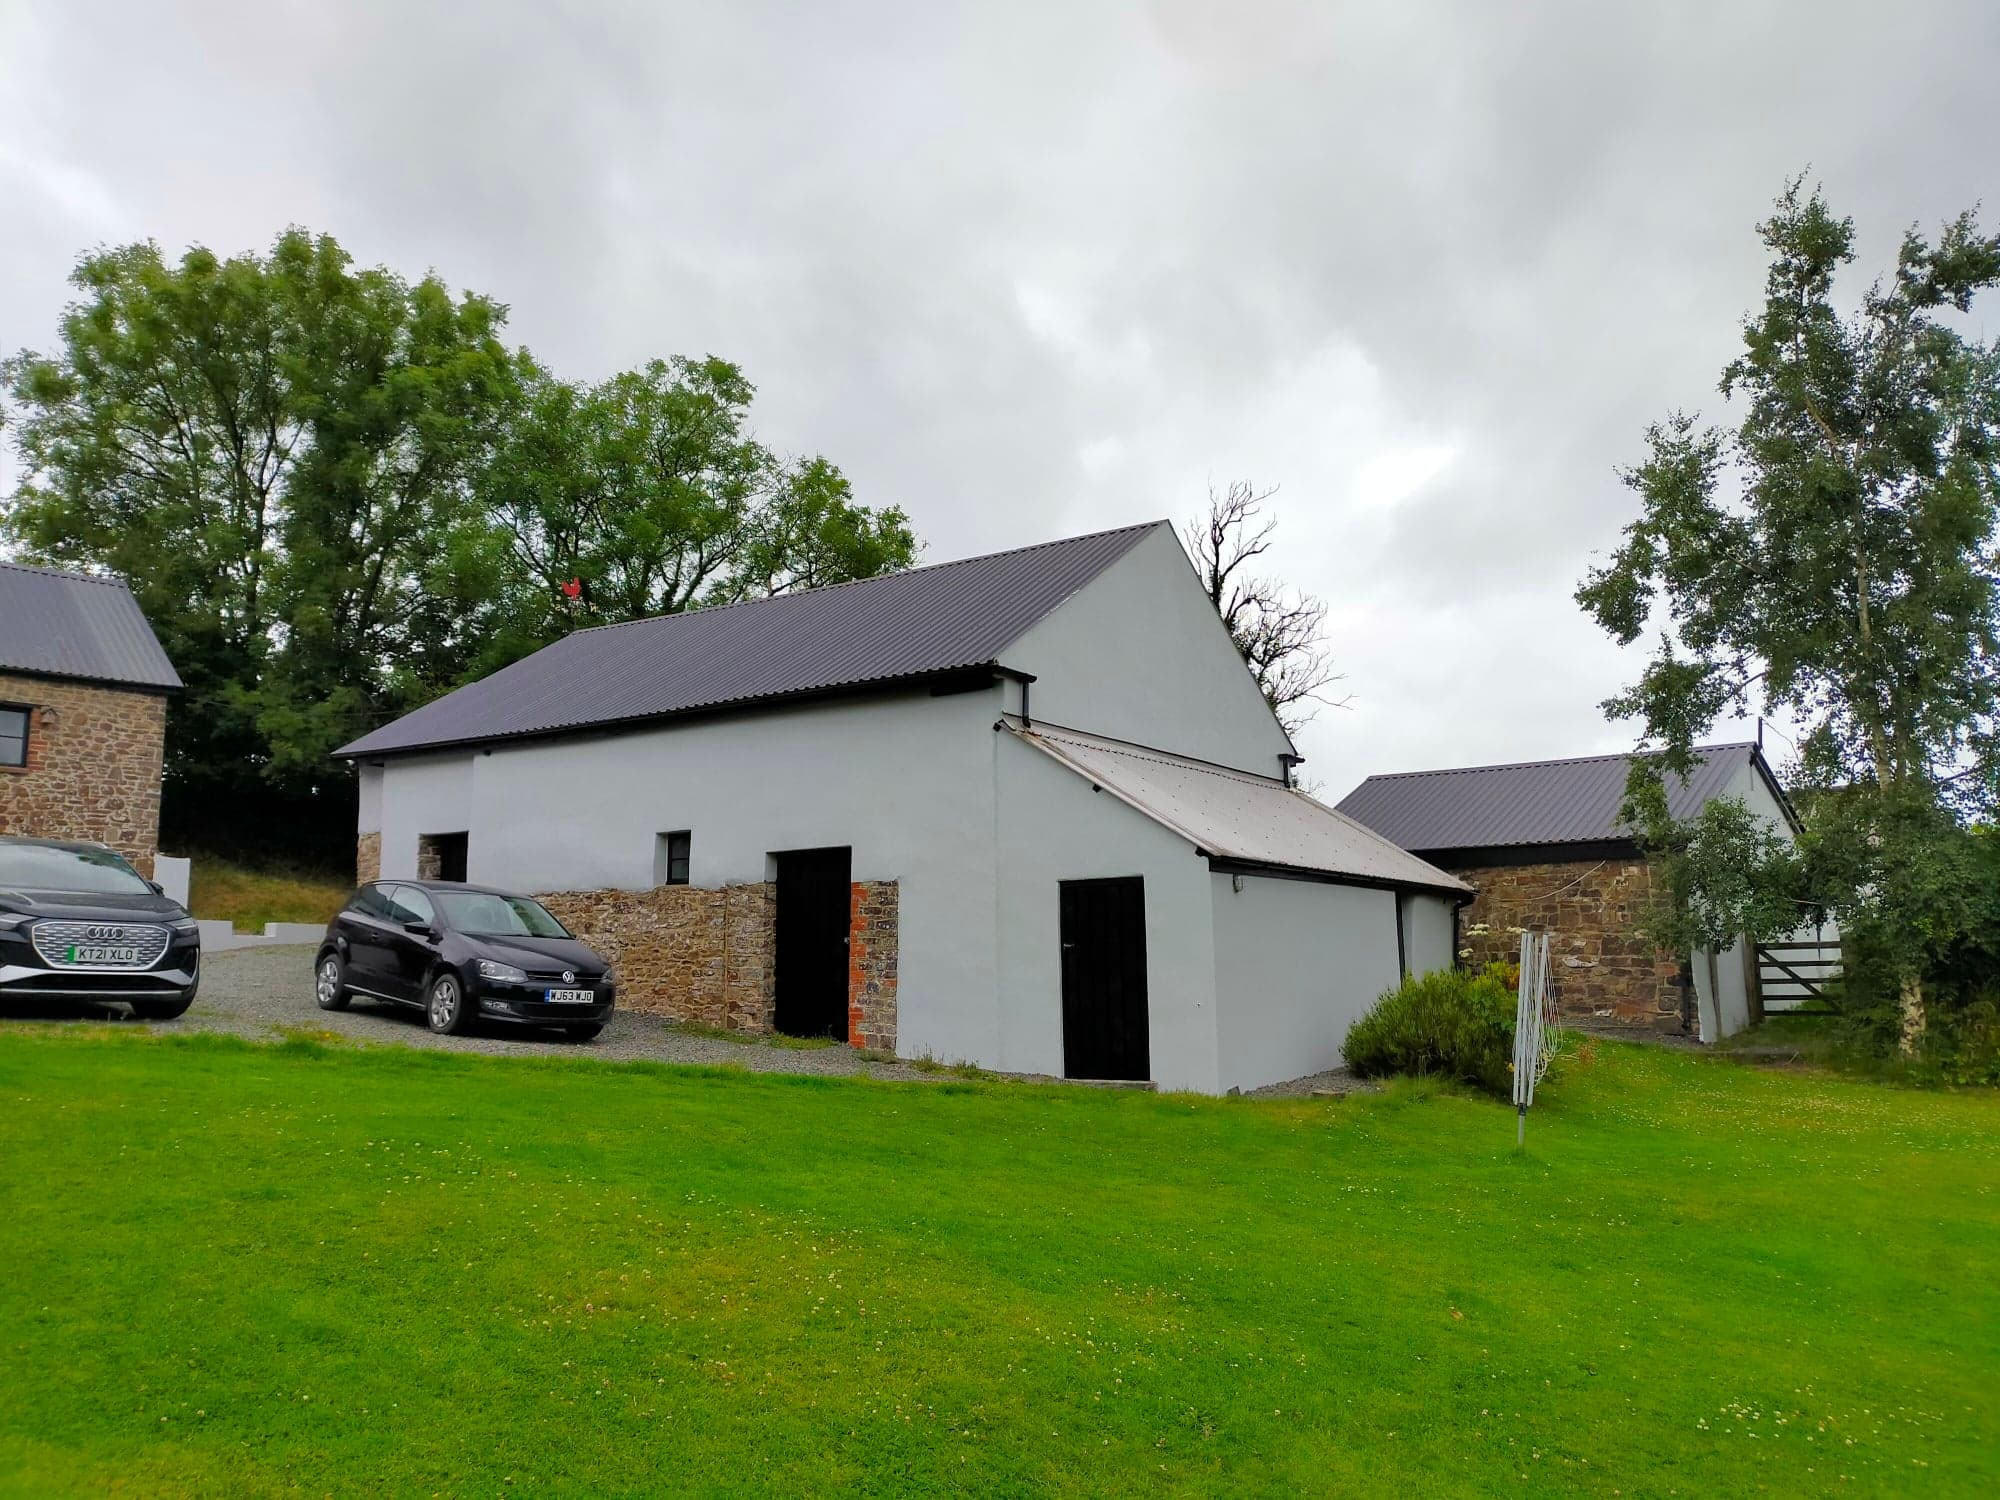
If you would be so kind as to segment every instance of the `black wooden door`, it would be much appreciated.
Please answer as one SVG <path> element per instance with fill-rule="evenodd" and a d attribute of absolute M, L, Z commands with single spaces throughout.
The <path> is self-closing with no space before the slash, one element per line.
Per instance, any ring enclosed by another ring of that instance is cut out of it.
<path fill-rule="evenodd" d="M 848 941 L 851 893 L 851 849 L 843 847 L 776 854 L 775 975 L 775 1026 L 779 1032 L 802 1037 L 830 1036 L 844 1041 L 848 1035 Z"/>
<path fill-rule="evenodd" d="M 1060 882 L 1060 927 L 1065 1076 L 1074 1078 L 1150 1080 L 1144 892 L 1142 876 Z"/>

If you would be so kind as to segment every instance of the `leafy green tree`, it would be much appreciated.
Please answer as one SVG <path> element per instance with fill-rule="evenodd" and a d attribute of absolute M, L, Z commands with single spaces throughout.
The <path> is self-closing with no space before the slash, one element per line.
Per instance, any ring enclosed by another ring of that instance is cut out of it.
<path fill-rule="evenodd" d="M 917 547 L 902 510 L 874 510 L 855 504 L 847 480 L 823 457 L 786 462 L 754 438 L 748 427 L 754 388 L 736 366 L 714 357 L 657 361 L 592 386 L 563 381 L 525 360 L 521 367 L 524 397 L 477 482 L 479 535 L 462 536 L 457 545 L 467 567 L 499 575 L 506 616 L 490 633 L 489 659 L 511 658 L 579 626 L 617 622 L 866 577 L 910 566 Z"/>
<path fill-rule="evenodd" d="M 128 579 L 189 689 L 169 716 L 167 826 L 170 836 L 264 827 L 293 847 L 319 829 L 319 852 L 336 856 L 351 837 L 351 778 L 328 757 L 342 741 L 578 627 L 835 582 L 909 566 L 917 547 L 902 511 L 861 506 L 827 459 L 781 460 L 749 432 L 750 382 L 721 359 L 657 361 L 592 386 L 563 382 L 499 340 L 506 309 L 479 294 L 454 295 L 435 275 L 412 283 L 383 268 L 358 268 L 332 238 L 292 229 L 263 254 L 224 259 L 198 247 L 170 265 L 151 242 L 85 255 L 54 354 L 18 353 L 0 364 L 0 387 L 27 480 L 0 504 L 0 537 L 48 562 L 114 570 Z"/>
<path fill-rule="evenodd" d="M 1934 245 L 1913 229 L 1904 236 L 1895 272 L 1845 315 L 1835 301 L 1835 275 L 1853 259 L 1853 225 L 1792 182 L 1760 231 L 1772 255 L 1763 308 L 1744 324 L 1744 350 L 1723 372 L 1721 393 L 1742 403 L 1742 421 L 1728 432 L 1679 414 L 1648 430 L 1649 456 L 1626 476 L 1642 507 L 1616 554 L 1578 589 L 1579 603 L 1621 643 L 1634 642 L 1661 608 L 1667 624 L 1656 656 L 1633 687 L 1605 704 L 1609 717 L 1640 717 L 1645 741 L 1662 751 L 1635 768 L 1633 810 L 1661 843 L 1681 842 L 1683 896 L 1768 928 L 1779 909 L 1748 875 L 1792 882 L 1795 897 L 1875 929 L 1895 954 L 1907 1048 L 1922 1033 L 1924 966 L 1965 918 L 1937 862 L 1956 814 L 1991 809 L 2000 797 L 2000 554 L 2000 349 L 1969 337 L 1952 318 L 2000 280 L 2000 239 L 1981 233 L 1970 212 L 1947 224 Z M 1796 865 L 1716 827 L 1703 842 L 1665 828 L 1659 773 L 1689 767 L 1693 743 L 1726 710 L 1744 711 L 1753 698 L 1810 726 L 1801 753 L 1804 784 L 1826 791 Z"/>
<path fill-rule="evenodd" d="M 127 577 L 189 689 L 169 717 L 167 809 L 223 805 L 272 792 L 311 802 L 341 777 L 325 757 L 347 734 L 428 695 L 450 679 L 410 683 L 383 668 L 387 655 L 426 660 L 438 643 L 419 636 L 452 627 L 417 608 L 423 562 L 466 504 L 468 463 L 506 403 L 511 371 L 496 336 L 505 310 L 481 296 L 455 297 L 434 277 L 412 285 L 382 268 L 358 270 L 331 237 L 286 231 L 267 254 L 222 259 L 198 247 L 170 265 L 151 242 L 85 255 L 71 278 L 80 295 L 64 317 L 57 353 L 20 352 L 0 366 L 27 479 L 0 511 L 4 534 L 34 555 L 61 564 L 106 567 Z"/>

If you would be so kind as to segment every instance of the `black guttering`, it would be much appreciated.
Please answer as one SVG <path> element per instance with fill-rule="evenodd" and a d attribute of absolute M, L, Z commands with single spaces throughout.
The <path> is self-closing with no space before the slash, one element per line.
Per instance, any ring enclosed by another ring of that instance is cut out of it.
<path fill-rule="evenodd" d="M 763 712 L 815 702 L 868 697 L 922 689 L 932 689 L 935 695 L 990 686 L 1001 677 L 1033 680 L 1032 676 L 990 662 L 706 704 L 610 720 L 599 720 L 500 734 L 474 736 L 375 750 L 336 750 L 332 758 L 372 764 L 457 750 L 586 738 L 691 720 Z"/>
<path fill-rule="evenodd" d="M 110 676 L 63 672 L 0 664 L 0 675 L 39 680 L 74 683 L 112 691 L 121 691 L 145 695 L 170 696 L 185 691 L 185 684 L 178 681 L 172 684 L 139 682 Z"/>
<path fill-rule="evenodd" d="M 1450 897 L 1463 906 L 1475 898 L 1473 893 L 1447 886 L 1307 868 L 1217 855 L 1197 846 L 1197 853 L 1207 859 L 1211 870 L 1217 873 L 1238 874 L 1406 893 Z"/>
<path fill-rule="evenodd" d="M 1502 845 L 1407 850 L 1414 856 L 1442 868 L 1489 868 L 1515 865 L 1596 861 L 1637 857 L 1642 853 L 1635 838 L 1605 840 L 1535 843 L 1528 842 Z"/>

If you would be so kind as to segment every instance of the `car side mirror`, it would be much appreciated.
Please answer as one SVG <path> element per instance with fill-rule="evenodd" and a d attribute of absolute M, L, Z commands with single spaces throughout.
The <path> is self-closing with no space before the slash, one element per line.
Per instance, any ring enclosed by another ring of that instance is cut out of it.
<path fill-rule="evenodd" d="M 411 934 L 428 938 L 433 938 L 437 936 L 437 930 L 432 924 L 419 920 L 404 923 L 405 930 Z"/>

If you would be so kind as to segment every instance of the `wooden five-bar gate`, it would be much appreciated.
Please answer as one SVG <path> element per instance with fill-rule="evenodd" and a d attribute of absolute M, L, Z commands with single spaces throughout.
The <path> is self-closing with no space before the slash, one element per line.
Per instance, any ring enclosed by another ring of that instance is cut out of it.
<path fill-rule="evenodd" d="M 1822 936 L 1807 940 L 1795 940 L 1756 945 L 1758 987 L 1765 1013 L 1821 1014 L 1830 1013 L 1824 986 L 1841 972 L 1841 947 L 1838 937 Z"/>

